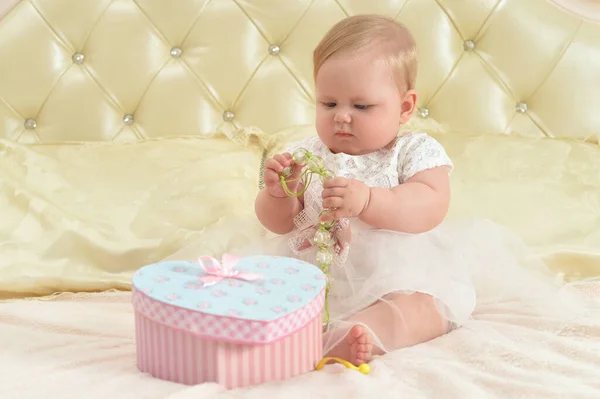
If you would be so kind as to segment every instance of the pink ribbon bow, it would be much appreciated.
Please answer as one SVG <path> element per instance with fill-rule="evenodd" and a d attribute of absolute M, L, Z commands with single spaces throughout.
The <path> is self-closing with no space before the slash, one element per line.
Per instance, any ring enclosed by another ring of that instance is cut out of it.
<path fill-rule="evenodd" d="M 262 278 L 262 275 L 242 270 L 233 270 L 234 268 L 241 258 L 240 256 L 229 254 L 223 254 L 221 263 L 215 258 L 208 256 L 202 256 L 198 258 L 200 264 L 207 274 L 200 278 L 204 285 L 205 286 L 213 285 L 224 279 L 231 278 L 249 281 L 254 281 Z M 203 259 L 210 261 L 211 265 L 207 266 L 203 261 Z"/>

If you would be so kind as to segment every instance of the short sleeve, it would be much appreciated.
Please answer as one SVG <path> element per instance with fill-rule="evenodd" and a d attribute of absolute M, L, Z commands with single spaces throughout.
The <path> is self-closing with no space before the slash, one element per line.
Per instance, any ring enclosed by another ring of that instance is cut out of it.
<path fill-rule="evenodd" d="M 442 145 L 436 140 L 427 134 L 421 133 L 410 133 L 399 138 L 398 165 L 398 172 L 400 183 L 405 182 L 420 172 L 437 167 L 444 166 L 448 167 L 449 173 L 453 168 L 453 164 Z"/>

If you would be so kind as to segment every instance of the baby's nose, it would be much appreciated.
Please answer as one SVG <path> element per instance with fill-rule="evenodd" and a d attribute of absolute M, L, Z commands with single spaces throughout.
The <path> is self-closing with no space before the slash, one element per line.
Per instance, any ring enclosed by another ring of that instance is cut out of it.
<path fill-rule="evenodd" d="M 334 121 L 338 123 L 350 123 L 351 119 L 349 114 L 344 112 L 338 112 L 334 117 Z"/>

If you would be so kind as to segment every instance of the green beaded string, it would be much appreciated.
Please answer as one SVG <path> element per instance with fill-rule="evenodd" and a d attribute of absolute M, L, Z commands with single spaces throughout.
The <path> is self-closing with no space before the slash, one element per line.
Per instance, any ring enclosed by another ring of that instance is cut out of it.
<path fill-rule="evenodd" d="M 307 166 L 297 178 L 293 179 L 289 179 L 292 173 L 293 165 L 286 167 L 281 174 L 280 179 L 284 192 L 289 196 L 293 196 L 298 197 L 304 194 L 311 182 L 313 175 L 317 175 L 324 181 L 329 178 L 333 177 L 333 173 L 325 168 L 323 159 L 304 149 L 299 149 L 292 154 L 292 159 L 295 164 L 303 165 Z M 304 181 L 304 188 L 299 192 L 293 192 L 288 187 L 288 182 L 297 182 L 300 181 Z"/>
<path fill-rule="evenodd" d="M 322 182 L 334 176 L 332 172 L 326 169 L 322 158 L 313 154 L 305 149 L 298 149 L 292 156 L 293 164 L 306 165 L 299 177 L 292 179 L 288 179 L 292 175 L 293 165 L 286 167 L 280 176 L 280 181 L 284 191 L 289 197 L 298 197 L 304 194 L 311 182 L 314 175 L 318 175 Z M 319 221 L 316 232 L 310 242 L 319 248 L 317 255 L 317 263 L 327 277 L 325 293 L 324 315 L 323 322 L 326 327 L 330 319 L 330 315 L 328 305 L 328 298 L 331 287 L 331 278 L 328 273 L 333 260 L 333 252 L 332 247 L 336 243 L 330 231 L 335 226 L 336 220 L 324 222 Z M 303 189 L 297 192 L 290 190 L 287 183 L 303 181 Z M 326 209 L 320 213 L 319 218 L 325 213 L 330 210 Z"/>

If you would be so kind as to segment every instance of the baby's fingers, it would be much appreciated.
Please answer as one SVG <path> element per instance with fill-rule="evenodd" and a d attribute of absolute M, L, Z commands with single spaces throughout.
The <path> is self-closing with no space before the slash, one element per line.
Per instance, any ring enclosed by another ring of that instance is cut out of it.
<path fill-rule="evenodd" d="M 279 174 L 273 170 L 271 169 L 265 169 L 264 176 L 264 180 L 265 184 L 269 185 L 271 183 L 278 182 L 279 180 Z"/>
<path fill-rule="evenodd" d="M 274 158 L 271 158 L 265 161 L 265 171 L 266 171 L 270 170 L 275 172 L 276 173 L 281 173 L 281 172 L 284 168 L 285 167 L 281 162 Z"/>
<path fill-rule="evenodd" d="M 320 219 L 320 221 L 324 222 L 333 221 L 334 219 L 338 219 L 345 218 L 346 216 L 346 211 L 341 208 L 333 208 L 324 213 L 323 214 Z"/>
<path fill-rule="evenodd" d="M 323 208 L 340 208 L 343 206 L 344 202 L 342 198 L 338 197 L 329 197 L 323 200 Z"/>
<path fill-rule="evenodd" d="M 322 199 L 326 199 L 330 197 L 338 197 L 343 198 L 346 196 L 347 190 L 346 188 L 338 187 L 335 187 L 331 188 L 327 188 L 322 191 Z"/>
<path fill-rule="evenodd" d="M 273 157 L 268 159 L 265 163 L 265 167 L 273 170 L 278 173 L 281 173 L 281 171 L 292 163 L 291 156 L 288 154 L 278 154 Z"/>
<path fill-rule="evenodd" d="M 273 157 L 276 160 L 281 164 L 284 166 L 288 166 L 292 161 L 291 155 L 287 153 L 283 153 L 285 154 L 278 154 Z"/>
<path fill-rule="evenodd" d="M 346 178 L 342 177 L 332 177 L 334 178 L 327 179 L 323 184 L 323 188 L 326 189 L 337 187 L 343 188 L 348 186 L 349 182 L 350 181 Z"/>

